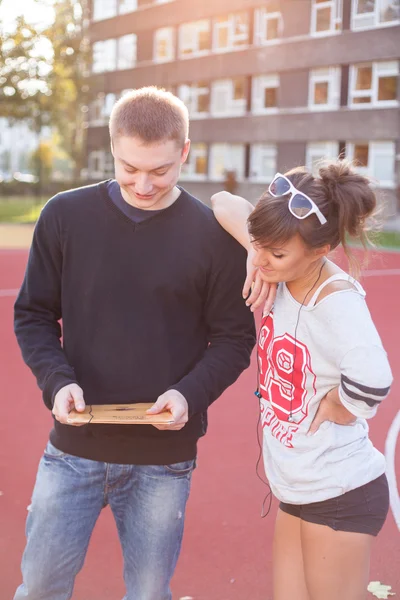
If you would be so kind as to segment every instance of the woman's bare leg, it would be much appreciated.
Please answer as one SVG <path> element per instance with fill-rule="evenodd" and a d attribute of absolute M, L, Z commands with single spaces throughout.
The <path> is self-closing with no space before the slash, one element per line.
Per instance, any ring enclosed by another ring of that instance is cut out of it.
<path fill-rule="evenodd" d="M 300 531 L 301 525 L 301 520 L 279 509 L 276 521 L 273 546 L 273 600 L 310 600 L 305 581 Z"/>
<path fill-rule="evenodd" d="M 311 600 L 365 600 L 367 596 L 367 589 L 369 573 L 371 545 L 374 537 L 367 534 L 340 531 L 336 531 L 327 526 L 301 521 L 301 539 L 305 578 Z"/>

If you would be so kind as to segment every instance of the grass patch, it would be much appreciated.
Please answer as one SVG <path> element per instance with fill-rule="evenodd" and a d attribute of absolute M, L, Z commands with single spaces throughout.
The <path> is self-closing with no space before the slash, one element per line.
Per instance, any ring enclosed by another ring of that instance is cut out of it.
<path fill-rule="evenodd" d="M 374 242 L 377 247 L 390 248 L 400 249 L 400 232 L 396 231 L 382 231 L 374 234 Z"/>
<path fill-rule="evenodd" d="M 36 223 L 43 206 L 48 199 L 47 197 L 14 196 L 8 197 L 0 198 L 0 223 Z M 387 248 L 400 249 L 400 232 L 396 231 L 380 231 L 373 235 L 373 241 L 377 248 Z"/>
<path fill-rule="evenodd" d="M 42 197 L 16 197 L 6 197 L 0 199 L 0 222 L 5 223 L 35 223 L 39 216 L 41 210 L 48 198 Z"/>

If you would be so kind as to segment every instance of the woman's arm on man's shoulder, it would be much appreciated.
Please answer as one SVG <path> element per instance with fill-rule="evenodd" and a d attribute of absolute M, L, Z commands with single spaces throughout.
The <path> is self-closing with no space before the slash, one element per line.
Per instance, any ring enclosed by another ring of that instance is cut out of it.
<path fill-rule="evenodd" d="M 277 286 L 274 284 L 271 285 L 261 279 L 259 270 L 253 264 L 254 249 L 252 248 L 251 241 L 247 226 L 247 221 L 254 208 L 252 204 L 241 197 L 222 190 L 211 197 L 211 202 L 214 213 L 217 220 L 223 228 L 243 246 L 248 251 L 247 266 L 247 275 L 242 292 L 247 304 L 252 312 L 264 304 L 264 314 L 269 314 L 275 299 Z"/>
<path fill-rule="evenodd" d="M 250 237 L 247 228 L 247 220 L 254 208 L 252 204 L 243 198 L 225 191 L 222 191 L 215 194 L 211 197 L 211 202 L 215 217 L 223 228 L 243 246 L 248 251 L 250 248 Z"/>

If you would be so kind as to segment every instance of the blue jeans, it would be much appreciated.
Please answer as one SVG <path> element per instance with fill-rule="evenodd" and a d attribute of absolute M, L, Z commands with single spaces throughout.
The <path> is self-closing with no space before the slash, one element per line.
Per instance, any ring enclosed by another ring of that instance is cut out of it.
<path fill-rule="evenodd" d="M 193 460 L 166 466 L 130 465 L 109 464 L 77 457 L 61 452 L 49 442 L 41 459 L 26 526 L 27 542 L 22 561 L 23 582 L 17 590 L 13 600 L 69 600 L 72 595 L 75 578 L 83 565 L 91 535 L 102 508 L 109 504 L 115 518 L 124 557 L 124 577 L 127 593 L 124 600 L 170 600 L 172 596 L 169 587 L 180 551 L 184 525 L 185 508 L 189 493 L 191 477 L 195 464 Z"/>

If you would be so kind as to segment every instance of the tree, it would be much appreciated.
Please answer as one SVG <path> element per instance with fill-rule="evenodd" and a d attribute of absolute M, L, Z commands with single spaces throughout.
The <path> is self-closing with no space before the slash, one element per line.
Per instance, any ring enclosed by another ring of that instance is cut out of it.
<path fill-rule="evenodd" d="M 41 34 L 21 16 L 16 19 L 15 31 L 5 31 L 0 25 L 0 117 L 19 120 L 27 119 L 37 128 L 36 119 L 47 112 L 49 91 L 46 82 L 46 77 L 49 71 L 49 65 L 41 49 L 45 41 Z"/>
<path fill-rule="evenodd" d="M 45 28 L 35 27 L 27 22 L 23 16 L 17 17 L 15 31 L 5 31 L 0 27 L 0 117 L 5 116 L 10 119 L 27 120 L 36 132 L 41 133 L 43 125 L 49 125 L 57 130 L 60 136 L 63 149 L 74 163 L 74 177 L 78 178 L 84 163 L 86 97 L 88 90 L 86 79 L 88 73 L 89 53 L 89 44 L 85 37 L 89 0 L 35 0 L 54 9 L 54 22 Z"/>
<path fill-rule="evenodd" d="M 54 152 L 51 143 L 48 141 L 42 141 L 30 157 L 30 166 L 33 174 L 39 178 L 43 184 L 47 184 L 50 180 L 53 167 Z"/>
<path fill-rule="evenodd" d="M 75 178 L 79 177 L 80 172 L 84 165 L 85 135 L 85 117 L 87 110 L 87 95 L 89 88 L 87 82 L 90 46 L 85 36 L 89 6 L 87 0 L 54 0 L 53 4 L 55 12 L 54 24 L 42 33 L 51 42 L 53 53 L 52 68 L 47 79 L 47 84 L 51 93 L 50 119 L 52 124 L 56 127 L 60 135 L 63 149 L 74 163 Z"/>

